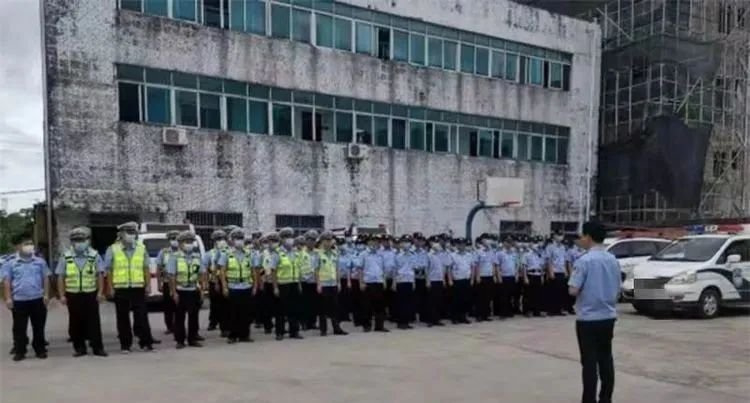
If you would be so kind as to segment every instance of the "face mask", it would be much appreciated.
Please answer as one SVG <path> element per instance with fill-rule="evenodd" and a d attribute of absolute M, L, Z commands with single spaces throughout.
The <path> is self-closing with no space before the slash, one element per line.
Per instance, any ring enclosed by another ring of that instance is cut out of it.
<path fill-rule="evenodd" d="M 176 240 L 170 240 L 170 246 L 174 248 L 177 248 L 179 246 L 179 242 Z"/>
<path fill-rule="evenodd" d="M 433 249 L 437 251 L 438 251 L 442 250 L 442 246 L 441 245 L 437 243 L 433 243 L 432 246 Z"/>
<path fill-rule="evenodd" d="M 30 245 L 26 244 L 27 245 L 22 245 L 21 250 L 21 254 L 26 256 L 30 256 L 33 255 L 35 250 L 34 245 Z"/>
<path fill-rule="evenodd" d="M 195 244 L 193 243 L 187 243 L 183 245 L 183 250 L 186 252 L 191 252 L 194 250 L 195 246 Z"/>
<path fill-rule="evenodd" d="M 131 234 L 125 233 L 122 236 L 122 241 L 128 244 L 130 244 L 134 243 L 136 238 L 135 234 Z"/>
<path fill-rule="evenodd" d="M 73 244 L 74 251 L 79 254 L 84 252 L 88 250 L 88 242 L 77 242 Z"/>
<path fill-rule="evenodd" d="M 291 249 L 294 245 L 294 239 L 289 238 L 283 240 L 283 243 L 286 248 Z"/>
<path fill-rule="evenodd" d="M 222 249 L 226 248 L 227 246 L 227 241 L 225 240 L 218 240 L 216 243 L 217 248 Z"/>
<path fill-rule="evenodd" d="M 273 242 L 269 244 L 272 249 L 275 249 L 279 247 L 279 243 L 277 242 Z"/>
<path fill-rule="evenodd" d="M 235 240 L 234 241 L 234 245 L 236 248 L 240 248 L 244 247 L 244 239 L 237 239 Z"/>
<path fill-rule="evenodd" d="M 407 249 L 411 248 L 411 243 L 407 242 L 404 242 L 401 244 L 403 249 Z"/>
<path fill-rule="evenodd" d="M 352 238 L 350 237 L 346 237 L 345 240 L 346 243 L 348 244 L 352 242 Z"/>

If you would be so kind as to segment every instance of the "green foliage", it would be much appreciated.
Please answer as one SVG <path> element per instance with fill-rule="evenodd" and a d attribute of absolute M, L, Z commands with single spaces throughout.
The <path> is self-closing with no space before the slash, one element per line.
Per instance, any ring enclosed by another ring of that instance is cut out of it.
<path fill-rule="evenodd" d="M 10 253 L 15 250 L 12 240 L 16 235 L 24 232 L 31 234 L 33 230 L 33 209 L 23 209 L 18 212 L 8 214 L 5 210 L 0 210 L 0 254 Z"/>

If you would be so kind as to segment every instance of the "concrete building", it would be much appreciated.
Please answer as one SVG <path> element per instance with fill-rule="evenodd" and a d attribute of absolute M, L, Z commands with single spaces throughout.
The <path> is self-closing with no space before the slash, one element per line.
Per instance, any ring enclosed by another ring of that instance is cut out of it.
<path fill-rule="evenodd" d="M 178 222 L 188 219 L 203 231 L 227 223 L 265 230 L 287 225 L 299 228 L 385 225 L 393 233 L 419 230 L 429 233 L 451 230 L 461 235 L 468 210 L 476 203 L 476 183 L 489 176 L 525 179 L 525 206 L 516 209 L 486 210 L 476 218 L 473 233 L 505 231 L 548 233 L 552 227 L 573 229 L 586 212 L 595 169 L 601 33 L 598 25 L 503 0 L 354 0 L 340 1 L 166 0 L 45 0 L 44 18 L 50 176 L 56 237 L 78 224 L 91 225 L 100 237 L 111 237 L 112 227 L 123 220 Z M 361 143 L 362 158 L 350 158 L 347 143 Z"/>

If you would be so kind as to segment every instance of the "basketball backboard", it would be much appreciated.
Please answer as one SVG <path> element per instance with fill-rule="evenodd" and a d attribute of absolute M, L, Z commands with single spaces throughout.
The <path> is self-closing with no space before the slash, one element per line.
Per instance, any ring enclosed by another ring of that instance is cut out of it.
<path fill-rule="evenodd" d="M 510 207 L 522 207 L 524 204 L 524 197 L 525 183 L 523 179 L 506 177 L 488 177 L 483 180 L 480 180 L 477 185 L 477 195 L 478 201 L 482 201 L 487 206 Z"/>

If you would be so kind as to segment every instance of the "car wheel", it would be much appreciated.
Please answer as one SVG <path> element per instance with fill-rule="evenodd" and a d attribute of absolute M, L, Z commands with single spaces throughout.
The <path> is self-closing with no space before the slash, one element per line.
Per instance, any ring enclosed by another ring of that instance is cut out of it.
<path fill-rule="evenodd" d="M 708 289 L 703 291 L 700 297 L 698 307 L 698 312 L 699 317 L 706 319 L 714 318 L 718 315 L 720 306 L 721 298 L 719 294 L 716 290 L 712 289 Z"/>
<path fill-rule="evenodd" d="M 645 315 L 650 315 L 651 313 L 650 309 L 649 309 L 644 305 L 634 302 L 631 304 L 636 311 L 637 313 Z"/>

